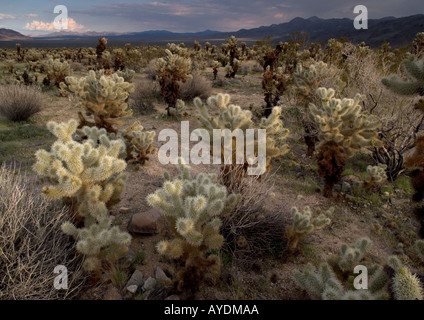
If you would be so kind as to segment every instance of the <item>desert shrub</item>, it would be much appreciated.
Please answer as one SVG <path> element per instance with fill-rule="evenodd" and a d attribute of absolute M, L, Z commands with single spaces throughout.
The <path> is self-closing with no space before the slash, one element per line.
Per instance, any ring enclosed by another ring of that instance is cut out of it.
<path fill-rule="evenodd" d="M 82 63 L 76 62 L 72 62 L 70 65 L 71 70 L 74 71 L 83 71 L 84 69 L 84 67 Z"/>
<path fill-rule="evenodd" d="M 251 73 L 259 73 L 263 72 L 263 69 L 259 62 L 258 62 L 254 60 L 249 60 L 247 61 L 243 61 L 239 70 L 239 74 L 243 75 L 247 75 Z"/>
<path fill-rule="evenodd" d="M 160 89 L 159 85 L 156 81 L 146 80 L 142 80 L 135 83 L 135 88 L 134 92 L 130 95 L 130 99 L 132 99 L 131 106 L 132 110 L 136 113 L 143 114 L 147 114 L 154 111 L 154 102 L 160 99 Z"/>
<path fill-rule="evenodd" d="M 150 61 L 144 71 L 144 72 L 147 76 L 147 78 L 154 81 L 155 80 L 157 75 L 155 66 L 157 63 L 158 58 L 155 58 Z"/>
<path fill-rule="evenodd" d="M 210 81 L 208 80 L 198 72 L 192 72 L 192 78 L 185 81 L 185 83 L 180 82 L 180 93 L 179 98 L 185 101 L 191 101 L 195 98 L 198 97 L 202 99 L 208 98 L 210 96 L 212 89 Z"/>
<path fill-rule="evenodd" d="M 18 174 L 17 170 L 7 168 L 3 165 L 0 169 L 0 292 L 0 300 L 25 299 L 39 300 L 50 299 L 69 299 L 77 296 L 84 281 L 82 273 L 82 261 L 78 259 L 68 236 L 62 233 L 61 225 L 70 218 L 70 212 L 55 202 L 49 202 L 38 194 L 32 192 L 34 185 L 28 177 Z M 53 273 L 54 268 L 59 265 L 65 265 L 68 270 L 68 290 L 54 290 L 54 278 L 58 275 Z"/>
<path fill-rule="evenodd" d="M 43 96 L 39 89 L 35 87 L 20 86 L 14 85 L 5 85 L 0 88 L 0 115 L 12 121 L 24 121 L 36 113 L 40 112 L 43 102 Z"/>
<path fill-rule="evenodd" d="M 241 199 L 230 215 L 223 217 L 221 230 L 225 240 L 223 250 L 237 261 L 242 262 L 257 259 L 258 257 L 269 256 L 278 257 L 287 249 L 287 242 L 284 238 L 284 234 L 287 222 L 285 216 L 280 212 L 269 211 L 264 207 L 270 198 L 270 194 L 269 190 L 273 187 L 273 175 L 267 174 L 260 179 L 256 177 L 247 177 L 240 182 L 235 179 L 229 182 L 229 178 L 236 176 L 236 174 L 220 171 L 219 180 L 221 184 L 227 183 L 229 192 L 233 194 L 241 194 Z M 238 170 L 234 168 L 231 170 Z"/>

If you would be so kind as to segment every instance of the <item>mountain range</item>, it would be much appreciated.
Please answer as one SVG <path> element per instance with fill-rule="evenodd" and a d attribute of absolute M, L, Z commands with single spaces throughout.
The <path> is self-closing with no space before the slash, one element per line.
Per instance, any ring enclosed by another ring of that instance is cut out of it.
<path fill-rule="evenodd" d="M 411 16 L 398 18 L 388 17 L 368 20 L 368 29 L 356 30 L 353 25 L 353 20 L 347 18 L 337 19 L 322 19 L 317 17 L 303 18 L 295 18 L 289 22 L 250 29 L 243 29 L 231 32 L 221 32 L 209 30 L 195 33 L 176 33 L 165 30 L 153 30 L 141 32 L 124 33 L 104 32 L 93 32 L 81 33 L 61 32 L 30 38 L 11 30 L 5 29 L 0 29 L 0 45 L 5 46 L 3 41 L 20 40 L 26 40 L 22 43 L 28 42 L 28 46 L 67 46 L 71 47 L 82 46 L 95 46 L 97 38 L 103 36 L 108 37 L 108 45 L 120 45 L 129 42 L 134 45 L 147 44 L 163 44 L 169 42 L 192 42 L 196 40 L 202 42 L 221 43 L 226 38 L 232 35 L 250 44 L 269 36 L 273 43 L 289 40 L 293 32 L 305 32 L 309 34 L 311 42 L 325 43 L 330 38 L 346 37 L 355 44 L 363 41 L 368 45 L 375 47 L 386 41 L 393 46 L 404 46 L 409 44 L 418 32 L 424 32 L 424 13 Z"/>

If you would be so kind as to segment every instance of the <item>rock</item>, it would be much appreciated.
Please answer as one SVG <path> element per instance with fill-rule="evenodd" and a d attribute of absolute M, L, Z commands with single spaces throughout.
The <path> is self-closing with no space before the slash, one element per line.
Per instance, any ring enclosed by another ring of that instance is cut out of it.
<path fill-rule="evenodd" d="M 131 286 L 127 286 L 126 290 L 132 294 L 135 294 L 137 292 L 138 286 L 136 285 L 129 285 Z"/>
<path fill-rule="evenodd" d="M 161 211 L 155 208 L 151 209 L 151 210 L 141 213 L 134 214 L 131 218 L 128 224 L 127 229 L 130 233 L 141 234 L 156 234 L 160 233 L 164 230 L 166 225 L 166 221 Z"/>
<path fill-rule="evenodd" d="M 126 207 L 122 207 L 119 209 L 119 213 L 123 214 L 128 212 L 130 209 Z"/>
<path fill-rule="evenodd" d="M 134 285 L 138 287 L 142 287 L 144 284 L 144 275 L 138 270 L 136 270 L 132 275 L 128 282 L 127 281 L 126 288 L 127 288 Z"/>
<path fill-rule="evenodd" d="M 118 289 L 112 285 L 109 285 L 109 286 L 103 298 L 103 300 L 122 300 L 122 297 Z"/>
<path fill-rule="evenodd" d="M 145 282 L 143 286 L 143 291 L 146 291 L 144 292 L 154 289 L 154 286 L 155 288 L 157 282 L 154 278 L 150 277 L 145 281 Z"/>
<path fill-rule="evenodd" d="M 356 176 L 354 175 L 347 175 L 342 178 L 342 182 L 344 182 L 348 184 L 352 187 L 358 186 L 362 184 L 362 180 Z"/>
<path fill-rule="evenodd" d="M 158 282 L 162 285 L 170 285 L 171 283 L 171 281 L 162 269 L 163 268 L 157 267 L 155 271 L 155 277 L 157 281 Z"/>
<path fill-rule="evenodd" d="M 172 295 L 168 297 L 164 300 L 169 300 L 176 301 L 180 300 L 179 296 L 177 295 Z"/>
<path fill-rule="evenodd" d="M 119 260 L 119 266 L 124 269 L 128 269 L 132 266 L 136 259 L 136 255 L 134 251 L 130 249 L 129 249 L 126 255 Z"/>

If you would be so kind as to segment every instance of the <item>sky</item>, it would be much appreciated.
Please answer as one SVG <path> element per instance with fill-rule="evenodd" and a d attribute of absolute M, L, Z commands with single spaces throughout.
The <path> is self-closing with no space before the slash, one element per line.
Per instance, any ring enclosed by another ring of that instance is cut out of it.
<path fill-rule="evenodd" d="M 142 0 L 136 1 L 120 0 L 0 0 L 0 28 L 12 29 L 27 35 L 37 35 L 55 32 L 54 21 L 59 14 L 53 13 L 56 5 L 65 5 L 68 11 L 68 31 L 79 32 L 95 31 L 100 32 L 139 32 L 149 30 L 167 30 L 175 32 L 197 32 L 206 30 L 227 31 L 236 31 L 243 28 L 252 28 L 287 22 L 296 17 L 307 18 L 313 16 L 317 16 L 321 18 L 356 18 L 353 10 L 356 5 L 366 5 L 370 19 L 389 16 L 402 17 L 420 13 L 424 13 L 424 0 L 247 0 L 178 0 L 158 1 Z"/>

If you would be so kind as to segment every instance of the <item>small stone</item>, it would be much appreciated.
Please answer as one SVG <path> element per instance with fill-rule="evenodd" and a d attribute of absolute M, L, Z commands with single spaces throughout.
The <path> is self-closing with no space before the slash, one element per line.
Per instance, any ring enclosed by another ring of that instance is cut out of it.
<path fill-rule="evenodd" d="M 157 267 L 155 271 L 155 277 L 158 282 L 162 285 L 170 285 L 171 283 L 171 281 L 162 269 L 163 268 Z"/>
<path fill-rule="evenodd" d="M 126 207 L 122 207 L 119 209 L 119 213 L 127 213 L 130 209 Z"/>
<path fill-rule="evenodd" d="M 157 234 L 164 230 L 166 225 L 166 221 L 161 211 L 155 208 L 148 211 L 141 213 L 134 214 L 131 218 L 128 224 L 127 229 L 130 233 L 141 234 Z"/>
<path fill-rule="evenodd" d="M 177 295 L 172 295 L 168 297 L 164 300 L 169 300 L 176 301 L 180 300 L 179 296 Z"/>
<path fill-rule="evenodd" d="M 303 200 L 304 199 L 303 195 L 299 195 L 301 194 L 297 195 L 297 200 Z"/>
<path fill-rule="evenodd" d="M 129 249 L 125 256 L 120 259 L 119 262 L 120 267 L 124 269 L 129 269 L 135 261 L 136 257 L 136 256 L 135 252 L 131 249 Z"/>
<path fill-rule="evenodd" d="M 153 289 L 156 285 L 156 281 L 157 282 L 154 278 L 150 277 L 145 281 L 145 282 L 143 286 L 143 291 L 149 291 Z"/>
<path fill-rule="evenodd" d="M 138 270 L 134 271 L 134 272 L 129 280 L 126 285 L 127 289 L 130 286 L 137 285 L 135 286 L 139 287 L 143 286 L 144 282 L 144 275 Z"/>
<path fill-rule="evenodd" d="M 131 285 L 127 287 L 126 290 L 131 293 L 134 294 L 137 292 L 138 286 L 136 285 Z"/>

